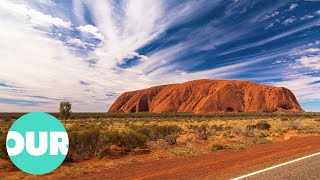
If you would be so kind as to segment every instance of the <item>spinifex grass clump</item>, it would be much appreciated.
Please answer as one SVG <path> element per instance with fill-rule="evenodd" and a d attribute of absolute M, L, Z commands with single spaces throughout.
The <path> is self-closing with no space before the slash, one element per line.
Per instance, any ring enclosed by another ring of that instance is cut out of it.
<path fill-rule="evenodd" d="M 272 127 L 271 126 L 269 123 L 265 122 L 260 122 L 255 125 L 257 129 L 262 130 L 268 130 Z"/>
<path fill-rule="evenodd" d="M 212 135 L 212 131 L 211 133 L 209 126 L 206 124 L 202 124 L 197 130 L 197 132 L 198 136 L 204 140 L 206 140 Z"/>
<path fill-rule="evenodd" d="M 68 154 L 69 158 L 78 159 L 89 159 L 96 155 L 101 158 L 101 153 L 107 154 L 107 152 L 111 145 L 115 145 L 123 149 L 123 152 L 129 152 L 133 149 L 138 147 L 142 148 L 146 147 L 146 137 L 138 132 L 130 131 L 119 132 L 117 131 L 100 131 L 97 129 L 93 129 L 91 130 L 87 130 L 79 133 L 75 131 L 69 132 L 70 145 Z"/>
<path fill-rule="evenodd" d="M 131 128 L 135 131 L 144 135 L 148 140 L 152 141 L 160 139 L 162 139 L 168 142 L 168 144 L 173 145 L 175 144 L 179 134 L 183 131 L 182 130 L 179 126 L 175 125 L 161 125 L 163 126 L 155 125 L 147 125 L 145 126 L 132 126 Z"/>
<path fill-rule="evenodd" d="M 215 144 L 212 144 L 211 149 L 212 151 L 216 151 L 225 149 L 229 149 L 230 147 L 226 145 L 217 143 L 213 143 Z"/>

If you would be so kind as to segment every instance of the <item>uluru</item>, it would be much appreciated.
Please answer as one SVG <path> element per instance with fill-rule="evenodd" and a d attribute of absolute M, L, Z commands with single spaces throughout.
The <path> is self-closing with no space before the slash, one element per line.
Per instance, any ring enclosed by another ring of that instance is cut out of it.
<path fill-rule="evenodd" d="M 195 80 L 179 84 L 172 84 L 157 86 L 136 91 L 126 92 L 119 96 L 110 108 L 108 112 L 123 112 L 127 113 L 138 112 L 152 112 L 156 113 L 167 112 L 186 112 L 200 114 L 207 114 L 231 112 L 305 112 L 300 106 L 295 96 L 289 89 L 282 87 L 274 87 L 249 81 L 235 80 L 216 80 L 202 79 L 200 80 Z"/>

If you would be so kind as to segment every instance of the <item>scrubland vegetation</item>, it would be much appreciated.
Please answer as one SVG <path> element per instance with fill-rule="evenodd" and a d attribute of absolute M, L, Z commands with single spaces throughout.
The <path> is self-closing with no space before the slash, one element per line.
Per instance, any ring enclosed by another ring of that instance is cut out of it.
<path fill-rule="evenodd" d="M 69 151 L 65 163 L 71 163 L 94 159 L 100 161 L 101 159 L 110 160 L 109 163 L 122 158 L 131 157 L 139 158 L 141 154 L 146 154 L 155 158 L 176 158 L 199 154 L 209 153 L 213 151 L 228 150 L 241 150 L 256 144 L 263 144 L 275 141 L 279 141 L 288 139 L 292 136 L 314 134 L 320 134 L 320 114 L 314 113 L 288 114 L 236 114 L 204 115 L 176 114 L 152 114 L 148 113 L 128 114 L 112 114 L 109 116 L 102 116 L 101 113 L 88 115 L 84 113 L 74 113 L 67 122 L 66 126 L 69 136 L 70 142 Z M 0 159 L 8 160 L 5 145 L 5 138 L 10 126 L 17 116 L 10 114 L 0 114 Z M 57 116 L 63 123 L 65 119 Z M 117 165 L 110 165 L 111 168 Z"/>
<path fill-rule="evenodd" d="M 102 115 L 104 113 L 91 113 L 91 117 L 85 113 L 75 113 L 67 123 L 67 129 L 70 141 L 70 146 L 68 156 L 66 161 L 80 161 L 95 158 L 114 158 L 136 153 L 138 154 L 149 153 L 164 151 L 170 156 L 183 156 L 225 149 L 243 149 L 251 145 L 256 144 L 266 143 L 277 140 L 282 136 L 289 132 L 302 133 L 306 134 L 311 133 L 320 133 L 320 118 L 319 114 L 313 113 L 289 114 L 254 114 L 242 113 L 238 114 L 202 115 L 192 115 L 185 113 L 181 114 L 177 113 L 152 114 L 148 113 L 126 114 L 111 114 L 107 117 Z M 0 125 L 0 157 L 4 159 L 7 158 L 5 147 L 5 136 L 12 122 L 14 115 L 2 114 Z"/>
<path fill-rule="evenodd" d="M 288 119 L 301 118 L 301 119 L 308 118 L 320 118 L 320 113 L 309 113 L 311 112 L 303 113 L 291 113 L 287 114 L 283 113 L 284 114 L 270 113 L 236 113 L 214 114 L 203 114 L 181 113 L 151 113 L 147 112 L 131 113 L 100 113 L 83 112 L 79 113 L 71 113 L 68 118 L 72 120 L 77 120 L 96 119 L 96 120 L 108 118 L 146 118 L 151 119 L 156 118 L 166 119 L 171 118 L 189 118 L 193 119 L 197 118 L 202 118 L 225 119 L 235 119 L 237 120 L 242 119 L 246 120 L 251 119 L 259 119 L 263 118 L 267 119 L 272 118 Z M 17 119 L 26 113 L 20 112 L 22 113 L 0 113 L 0 120 L 12 120 Z M 63 113 L 58 113 L 56 112 L 52 113 L 48 113 L 62 120 L 64 117 Z"/>

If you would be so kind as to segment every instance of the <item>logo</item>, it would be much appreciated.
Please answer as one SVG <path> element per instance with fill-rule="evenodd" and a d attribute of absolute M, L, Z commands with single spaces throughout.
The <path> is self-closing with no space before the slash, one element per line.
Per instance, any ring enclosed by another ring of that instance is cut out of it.
<path fill-rule="evenodd" d="M 51 115 L 45 113 L 37 112 L 33 112 L 25 115 L 16 120 L 11 127 L 8 133 L 6 141 L 6 146 L 9 157 L 16 167 L 25 172 L 31 174 L 45 174 L 50 172 L 54 170 L 60 166 L 66 157 L 68 151 L 69 143 L 69 139 L 66 130 L 59 120 Z"/>

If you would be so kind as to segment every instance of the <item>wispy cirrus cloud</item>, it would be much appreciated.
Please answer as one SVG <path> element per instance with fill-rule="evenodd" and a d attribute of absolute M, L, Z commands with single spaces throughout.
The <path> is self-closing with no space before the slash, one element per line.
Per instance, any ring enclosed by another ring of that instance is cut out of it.
<path fill-rule="evenodd" d="M 73 102 L 74 111 L 105 111 L 117 96 L 123 92 L 161 84 L 186 81 L 199 78 L 236 79 L 245 79 L 292 88 L 302 102 L 310 99 L 312 91 L 304 93 L 305 89 L 298 88 L 298 84 L 304 81 L 315 92 L 320 86 L 311 83 L 318 80 L 319 74 L 315 68 L 318 64 L 317 32 L 315 28 L 319 26 L 318 9 L 311 3 L 292 3 L 286 0 L 275 3 L 262 3 L 262 1 L 207 1 L 203 0 L 175 1 L 145 1 L 141 0 L 123 1 L 76 0 L 70 1 L 0 1 L 0 17 L 1 21 L 0 40 L 0 111 L 56 111 L 59 101 L 66 100 Z M 292 70 L 292 75 L 285 74 L 286 70 Z M 320 100 L 316 95 L 313 100 Z M 306 7 L 311 8 L 303 12 Z M 287 20 L 294 17 L 294 21 Z"/>

